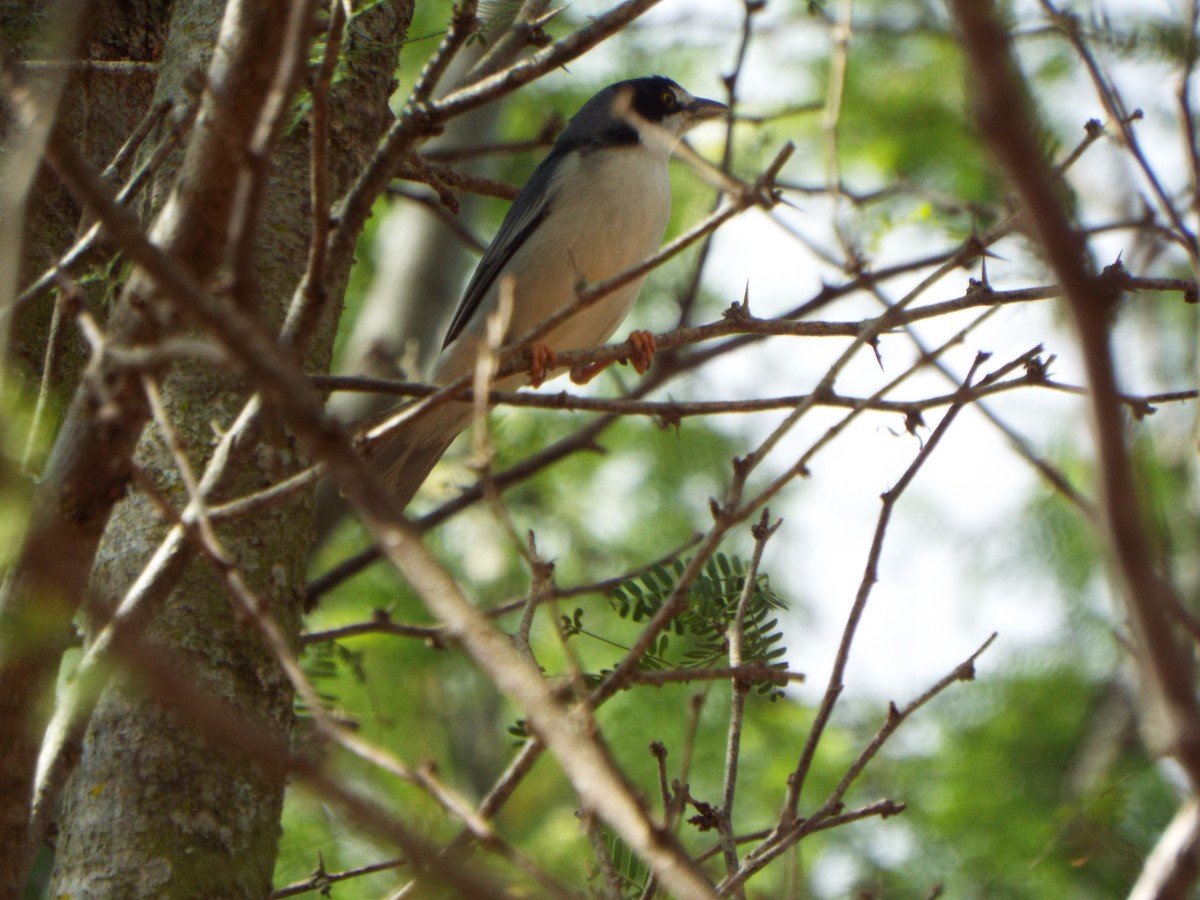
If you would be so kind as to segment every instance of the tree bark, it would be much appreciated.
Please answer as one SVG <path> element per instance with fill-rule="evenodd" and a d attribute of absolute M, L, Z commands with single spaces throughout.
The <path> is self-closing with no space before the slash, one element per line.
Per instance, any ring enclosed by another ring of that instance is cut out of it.
<path fill-rule="evenodd" d="M 94 711 L 76 771 L 64 793 L 53 893 L 78 897 L 262 897 L 270 887 L 287 768 L 283 758 L 266 765 L 215 753 L 211 734 L 201 738 L 174 706 L 188 699 L 139 680 L 130 668 L 117 676 Z M 114 421 L 99 422 L 95 384 L 80 388 L 48 466 L 39 515 L 0 606 L 4 637 L 0 645 L 1 706 L 8 733 L 0 742 L 6 791 L 2 897 L 19 890 L 26 861 L 6 851 L 21 847 L 17 807 L 26 814 L 39 726 L 36 706 L 56 668 L 66 624 L 84 592 L 92 562 L 89 622 L 97 627 L 137 577 L 167 529 L 142 491 L 119 500 L 131 473 L 129 452 L 148 415 L 138 373 L 125 373 L 107 383 Z M 237 173 L 253 163 L 242 155 L 270 89 L 290 4 L 178 0 L 174 5 L 154 99 L 176 98 L 186 80 L 208 67 L 224 11 L 223 52 L 210 72 L 205 114 L 185 155 L 160 172 L 150 198 L 153 211 L 171 194 L 173 207 L 158 214 L 154 239 L 213 288 L 225 277 Z M 142 637 L 143 643 L 177 664 L 187 690 L 223 701 L 253 725 L 284 749 L 292 719 L 291 690 L 275 657 L 264 648 L 253 627 L 235 617 L 224 588 L 205 559 L 188 564 L 168 600 Z M 350 183 L 387 127 L 397 53 L 411 18 L 411 2 L 396 0 L 354 17 L 342 55 L 345 71 L 332 94 L 327 162 L 334 197 Z M 239 240 L 256 240 L 246 281 L 234 295 L 277 327 L 306 267 L 309 236 L 309 131 L 303 125 L 287 129 L 274 146 L 260 219 Z M 221 540 L 238 560 L 239 570 L 292 640 L 297 632 L 311 525 L 311 500 L 304 498 L 220 530 Z M 214 427 L 225 428 L 248 397 L 248 386 L 226 372 L 195 361 L 178 366 L 163 378 L 163 401 L 196 469 L 211 453 Z M 109 339 L 121 344 L 147 343 L 172 330 L 174 316 L 136 272 L 109 327 Z M 260 486 L 303 461 L 281 426 L 266 424 L 224 488 L 238 492 Z M 326 369 L 351 261 L 331 259 L 320 285 L 325 300 L 302 352 L 307 366 Z M 177 470 L 153 426 L 138 439 L 132 465 L 150 479 L 157 493 L 182 509 L 187 499 Z"/>
<path fill-rule="evenodd" d="M 31 778 L 39 740 L 37 710 L 56 670 L 72 610 L 52 585 L 65 585 L 88 565 L 98 530 L 67 499 L 70 489 L 63 493 L 64 506 L 53 506 L 69 523 L 57 520 L 42 539 L 28 540 L 24 554 L 27 565 L 14 568 L 0 598 L 0 897 L 17 896 L 29 857 L 26 839 Z M 69 74 L 56 110 L 39 109 L 40 116 L 55 117 L 62 132 L 78 136 L 82 156 L 99 170 L 106 166 L 150 105 L 154 87 L 154 73 L 141 66 L 118 71 L 86 65 L 93 60 L 151 63 L 157 59 L 166 27 L 167 1 L 119 2 L 100 0 L 89 5 L 84 36 L 76 38 L 53 19 L 61 4 L 0 6 L 0 33 L 16 59 L 26 62 L 22 74 L 35 93 L 50 79 L 64 77 L 63 56 L 81 61 Z M 30 174 L 23 209 L 12 209 L 20 218 L 4 224 L 5 240 L 21 236 L 15 264 L 18 290 L 42 272 L 69 246 L 80 226 L 83 209 L 44 163 Z M 16 310 L 5 331 L 12 368 L 29 389 L 44 375 L 48 378 L 49 411 L 65 403 L 86 359 L 83 342 L 72 326 L 60 345 L 55 372 L 42 372 L 54 303 L 45 299 Z M 21 138 L 20 115 L 12 106 L 5 107 L 0 137 L 7 153 Z M 63 566 L 63 554 L 76 539 L 84 544 L 80 567 Z M 39 517 L 44 524 L 58 517 L 46 511 Z M 92 308 L 102 320 L 104 310 Z"/>
<path fill-rule="evenodd" d="M 55 62 L 61 50 L 72 51 L 80 63 L 69 75 L 56 116 L 68 134 L 78 135 L 84 156 L 100 170 L 108 165 L 150 106 L 156 85 L 153 65 L 161 54 L 169 6 L 168 0 L 140 0 L 125 2 L 102 1 L 90 4 L 81 37 L 62 33 L 62 23 L 53 21 L 59 5 L 13 5 L 0 8 L 0 33 L 18 59 L 33 63 L 25 72 L 27 80 L 36 87 L 66 74 Z M 34 180 L 21 226 L 23 231 L 17 286 L 25 286 L 49 267 L 78 234 L 84 210 L 44 164 Z M 43 376 L 44 353 L 54 304 L 45 298 L 15 311 L 9 348 L 19 373 L 34 383 Z M 76 382 L 86 356 L 84 342 L 71 328 L 51 376 L 56 389 L 69 391 Z M 103 291 L 95 292 L 102 303 Z"/>

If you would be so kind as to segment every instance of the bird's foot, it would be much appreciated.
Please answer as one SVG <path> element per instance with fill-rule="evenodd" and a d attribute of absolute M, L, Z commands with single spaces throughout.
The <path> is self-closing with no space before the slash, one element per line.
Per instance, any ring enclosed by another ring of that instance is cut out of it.
<path fill-rule="evenodd" d="M 657 348 L 656 339 L 652 333 L 644 330 L 631 331 L 628 341 L 630 352 L 626 357 L 619 359 L 623 363 L 631 363 L 638 375 L 644 375 L 650 366 Z M 579 365 L 573 368 L 570 373 L 571 380 L 578 385 L 586 384 L 611 365 L 616 360 L 610 360 Z"/>
<path fill-rule="evenodd" d="M 547 344 L 537 343 L 529 348 L 529 363 L 530 383 L 535 388 L 540 387 L 549 372 L 553 371 L 557 364 L 557 355 Z"/>
<path fill-rule="evenodd" d="M 657 347 L 656 339 L 652 332 L 642 330 L 635 330 L 629 334 L 628 342 L 632 348 L 629 357 L 629 361 L 639 375 L 644 375 L 651 366 Z"/>

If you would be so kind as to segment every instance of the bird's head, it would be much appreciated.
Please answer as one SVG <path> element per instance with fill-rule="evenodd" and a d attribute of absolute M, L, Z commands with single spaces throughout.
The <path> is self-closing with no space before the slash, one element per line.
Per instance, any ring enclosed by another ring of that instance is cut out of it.
<path fill-rule="evenodd" d="M 640 143 L 669 153 L 679 139 L 690 129 L 701 122 L 721 116 L 728 112 L 728 107 L 718 101 L 695 97 L 671 79 L 661 76 L 650 76 L 620 82 L 606 87 L 589 100 L 571 120 L 559 139 L 560 146 L 573 147 L 595 144 L 608 146 Z"/>

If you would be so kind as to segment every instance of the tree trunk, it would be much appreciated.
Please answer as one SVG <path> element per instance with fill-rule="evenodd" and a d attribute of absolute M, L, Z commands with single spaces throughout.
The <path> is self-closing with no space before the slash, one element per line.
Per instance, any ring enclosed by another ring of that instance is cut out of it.
<path fill-rule="evenodd" d="M 182 685 L 147 685 L 137 669 L 124 670 L 110 685 L 93 713 L 78 766 L 64 793 L 52 894 L 75 897 L 263 897 L 270 889 L 287 768 L 283 758 L 272 765 L 222 753 L 221 735 L 199 733 L 177 706 L 213 697 L 240 712 L 242 721 L 228 721 L 229 732 L 251 726 L 284 748 L 292 721 L 292 692 L 282 669 L 253 626 L 235 616 L 223 580 L 208 559 L 194 559 L 143 637 L 174 666 Z M 378 6 L 354 20 L 342 55 L 350 71 L 334 90 L 329 165 L 334 195 L 346 187 L 390 121 L 388 106 L 397 49 L 411 18 L 411 3 Z M 278 327 L 306 264 L 309 235 L 309 131 L 303 126 L 287 131 L 275 149 L 254 258 L 254 277 L 263 317 Z M 219 528 L 220 540 L 238 561 L 239 571 L 292 641 L 296 638 L 311 525 L 311 499 L 304 497 Z M 195 468 L 201 469 L 211 453 L 214 427 L 227 428 L 247 398 L 246 386 L 228 373 L 194 361 L 177 366 L 163 385 L 164 404 Z M 92 622 L 100 624 L 138 576 L 167 531 L 146 494 L 137 491 L 116 506 L 97 554 L 92 579 Z M 174 5 L 157 97 L 171 96 L 197 64 L 207 64 L 224 5 L 216 0 L 182 0 Z M 225 487 L 232 495 L 263 486 L 298 465 L 298 451 L 282 428 L 269 423 L 255 433 L 256 448 Z M 150 426 L 138 444 L 134 463 L 152 479 L 156 491 L 180 509 L 188 502 L 181 480 L 159 433 Z M 327 272 L 323 286 L 329 301 L 303 355 L 310 368 L 326 368 L 349 266 Z M 277 19 L 282 29 L 288 4 L 278 4 Z M 161 200 L 170 184 L 162 181 L 155 195 Z"/>
<path fill-rule="evenodd" d="M 81 39 L 65 33 L 53 17 L 61 11 L 57 4 L 0 6 L 0 33 L 18 59 L 40 63 L 25 70 L 26 79 L 37 89 L 65 74 L 54 61 L 59 52 L 73 50 L 80 64 L 66 81 L 56 117 L 71 134 L 79 135 L 82 153 L 98 170 L 106 167 L 150 108 L 155 86 L 154 64 L 161 52 L 169 5 L 168 0 L 108 1 L 90 3 Z M 24 215 L 17 286 L 22 288 L 48 268 L 72 243 L 81 225 L 82 207 L 44 165 L 32 185 Z M 45 349 L 54 304 L 45 298 L 15 310 L 9 349 L 20 373 L 35 382 L 41 378 Z M 84 343 L 74 328 L 66 327 L 66 352 L 60 354 L 52 378 L 55 388 L 69 390 L 77 380 L 85 354 Z M 105 67 L 117 60 L 130 64 L 122 67 Z M 3 135 L 7 150 L 10 135 Z"/>
<path fill-rule="evenodd" d="M 154 90 L 154 72 L 146 65 L 158 60 L 167 20 L 167 0 L 100 0 L 86 5 L 88 18 L 79 38 L 54 19 L 64 8 L 59 4 L 0 4 L 0 34 L 15 58 L 33 64 L 22 67 L 25 80 L 36 93 L 67 73 L 60 66 L 62 55 L 81 61 L 66 78 L 55 118 L 67 133 L 80 136 L 80 152 L 98 171 L 108 165 L 126 138 L 149 108 Z M 0 743 L 0 897 L 17 895 L 30 852 L 26 845 L 31 775 L 40 737 L 36 712 L 52 682 L 72 610 L 47 590 L 28 604 L 10 604 L 7 597 L 0 598 Z M 34 171 L 15 173 L 10 166 L 25 136 L 14 109 L 5 106 L 0 124 L 7 176 L 22 175 L 28 188 L 22 206 L 6 208 L 0 234 L 13 245 L 5 248 L 4 264 L 12 266 L 10 290 L 20 291 L 43 272 L 71 245 L 80 227 L 83 209 L 43 162 L 35 161 Z M 87 351 L 74 322 L 58 321 L 61 336 L 49 370 L 43 367 L 57 304 L 48 295 L 2 313 L 7 319 L 2 337 L 14 371 L 25 390 L 37 390 L 39 379 L 45 378 L 44 426 L 56 418 L 79 378 Z M 116 71 L 87 64 L 94 60 L 131 62 L 136 64 Z M 62 570 L 63 541 L 54 541 L 50 565 Z M 89 298 L 89 309 L 102 321 L 105 313 L 101 296 Z M 80 562 L 85 572 L 89 556 Z"/>

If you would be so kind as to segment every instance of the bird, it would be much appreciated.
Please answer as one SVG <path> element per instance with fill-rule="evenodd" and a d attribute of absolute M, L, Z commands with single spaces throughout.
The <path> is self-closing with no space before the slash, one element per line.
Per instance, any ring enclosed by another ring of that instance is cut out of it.
<path fill-rule="evenodd" d="M 695 125 L 729 112 L 725 103 L 693 96 L 670 78 L 657 75 L 621 81 L 601 89 L 574 114 L 519 193 L 476 267 L 452 317 L 429 380 L 436 386 L 450 385 L 472 370 L 487 338 L 487 320 L 500 304 L 501 291 L 511 291 L 511 307 L 504 342 L 519 337 L 574 302 L 580 285 L 597 283 L 634 267 L 659 250 L 672 206 L 667 162 L 680 138 Z M 397 426 L 374 454 L 394 502 L 405 508 L 453 440 L 471 422 L 472 408 L 468 402 L 448 402 Z M 643 275 L 588 305 L 546 333 L 532 349 L 530 371 L 502 378 L 493 386 L 508 390 L 528 379 L 536 386 L 547 376 L 558 376 L 555 353 L 605 344 L 622 323 L 641 290 Z M 633 366 L 643 374 L 654 351 L 653 337 L 645 331 L 630 335 Z M 593 376 L 598 366 L 571 372 L 578 382 Z"/>

